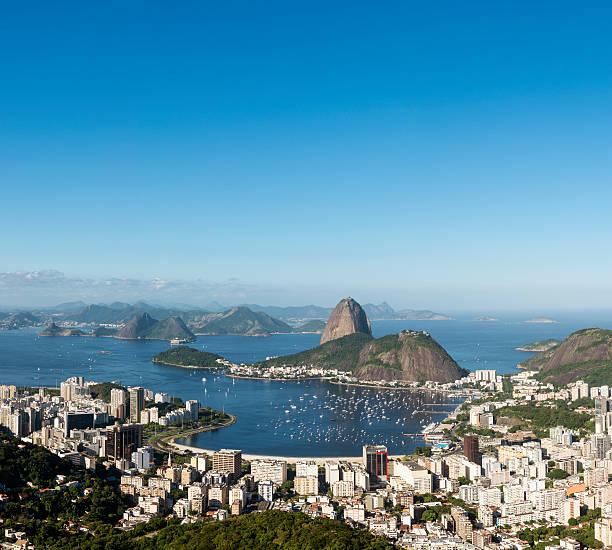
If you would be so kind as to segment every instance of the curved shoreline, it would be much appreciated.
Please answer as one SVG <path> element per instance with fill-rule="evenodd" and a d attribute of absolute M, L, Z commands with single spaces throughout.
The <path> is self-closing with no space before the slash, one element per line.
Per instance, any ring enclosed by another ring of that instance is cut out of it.
<path fill-rule="evenodd" d="M 350 387 L 358 387 L 372 389 L 409 391 L 426 391 L 431 392 L 454 393 L 459 391 L 440 388 L 414 387 L 412 386 L 387 386 L 375 384 L 369 384 L 362 382 L 354 383 L 337 381 L 330 377 L 323 376 L 292 378 L 283 378 L 248 376 L 238 375 L 227 372 L 225 366 L 216 367 L 212 366 L 205 367 L 182 365 L 152 360 L 152 363 L 160 365 L 199 370 L 223 371 L 224 375 L 229 378 L 237 379 L 267 381 L 282 382 L 296 382 L 317 380 L 326 381 L 332 384 Z M 465 399 L 465 396 L 458 397 Z"/>
<path fill-rule="evenodd" d="M 175 443 L 175 439 L 179 438 L 188 437 L 200 433 L 211 431 L 230 426 L 237 421 L 236 415 L 230 413 L 226 413 L 230 418 L 225 422 L 220 424 L 203 426 L 195 428 L 192 428 L 183 432 L 165 437 L 162 435 L 156 440 L 153 443 L 149 442 L 153 448 L 163 452 L 171 452 L 173 446 L 178 448 L 181 450 L 186 450 L 180 447 L 188 447 Z"/>

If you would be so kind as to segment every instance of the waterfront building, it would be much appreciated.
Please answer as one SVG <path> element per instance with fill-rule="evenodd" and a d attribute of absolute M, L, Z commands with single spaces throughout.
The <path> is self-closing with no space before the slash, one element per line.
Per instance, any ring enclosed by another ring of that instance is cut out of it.
<path fill-rule="evenodd" d="M 170 403 L 171 399 L 170 400 L 170 395 L 167 393 L 163 393 L 159 392 L 161 393 L 155 393 L 154 399 L 156 403 Z"/>
<path fill-rule="evenodd" d="M 187 412 L 190 417 L 191 421 L 197 422 L 199 417 L 199 402 L 196 400 L 188 400 L 185 404 L 185 408 Z"/>
<path fill-rule="evenodd" d="M 251 472 L 256 482 L 263 481 L 271 481 L 279 485 L 283 484 L 287 479 L 287 464 L 285 461 L 269 460 L 256 460 L 251 462 Z"/>

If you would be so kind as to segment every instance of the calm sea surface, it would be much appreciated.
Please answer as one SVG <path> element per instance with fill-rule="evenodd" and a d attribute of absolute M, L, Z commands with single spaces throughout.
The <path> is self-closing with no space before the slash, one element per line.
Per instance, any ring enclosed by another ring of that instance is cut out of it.
<path fill-rule="evenodd" d="M 236 414 L 239 420 L 231 427 L 194 436 L 187 443 L 207 448 L 240 448 L 249 453 L 298 456 L 357 456 L 365 443 L 384 443 L 392 453 L 408 452 L 420 442 L 401 434 L 415 432 L 432 421 L 440 419 L 460 401 L 445 396 L 403 391 L 387 391 L 339 386 L 320 381 L 297 382 L 271 382 L 252 380 L 233 380 L 213 371 L 195 371 L 152 364 L 151 357 L 168 347 L 166 342 L 133 342 L 102 338 L 38 338 L 39 329 L 26 329 L 18 331 L 0 331 L 0 383 L 23 385 L 55 385 L 69 376 L 82 375 L 88 380 L 105 381 L 115 380 L 127 385 L 140 385 L 187 399 L 198 399 L 201 403 Z M 513 348 L 532 341 L 547 338 L 563 338 L 575 330 L 591 326 L 612 328 L 612 315 L 584 315 L 556 317 L 558 324 L 528 324 L 517 320 L 500 322 L 476 322 L 468 320 L 440 321 L 380 321 L 372 323 L 374 336 L 398 332 L 403 329 L 427 330 L 461 366 L 469 369 L 492 368 L 502 373 L 513 372 L 517 363 L 532 355 Z M 252 362 L 269 356 L 289 354 L 318 345 L 320 336 L 311 334 L 255 338 L 232 336 L 200 336 L 192 346 L 219 354 L 234 362 Z"/>

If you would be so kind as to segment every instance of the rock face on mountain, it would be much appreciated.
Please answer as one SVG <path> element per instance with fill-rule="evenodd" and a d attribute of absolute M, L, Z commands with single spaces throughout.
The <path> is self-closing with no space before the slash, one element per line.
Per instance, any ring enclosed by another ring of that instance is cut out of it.
<path fill-rule="evenodd" d="M 426 332 L 405 330 L 398 334 L 391 334 L 368 342 L 361 350 L 355 373 L 359 379 L 372 380 L 382 380 L 415 381 L 419 382 L 432 381 L 443 383 L 454 381 L 468 374 L 468 371 L 460 367 L 445 350 Z"/>
<path fill-rule="evenodd" d="M 427 381 L 450 382 L 467 375 L 468 371 L 458 366 L 452 358 L 427 332 L 404 331 L 398 334 L 392 334 L 376 339 L 368 334 L 358 332 L 329 341 L 315 348 L 291 355 L 270 359 L 257 364 L 262 367 L 281 366 L 314 366 L 353 372 L 358 379 L 366 381 L 385 381 L 422 382 Z"/>
<path fill-rule="evenodd" d="M 536 377 L 543 381 L 564 385 L 577 380 L 583 380 L 591 384 L 610 384 L 612 380 L 612 331 L 596 328 L 589 328 L 572 333 L 562 342 L 546 351 L 538 354 L 521 364 L 524 369 L 539 371 Z"/>
<path fill-rule="evenodd" d="M 128 324 L 127 324 L 117 332 L 116 337 L 122 339 L 137 339 L 144 338 L 147 331 L 153 327 L 158 321 L 145 312 L 138 315 L 131 319 Z"/>
<path fill-rule="evenodd" d="M 339 302 L 329 317 L 321 338 L 321 344 L 355 333 L 362 333 L 372 336 L 370 323 L 364 310 L 353 298 L 349 297 Z"/>

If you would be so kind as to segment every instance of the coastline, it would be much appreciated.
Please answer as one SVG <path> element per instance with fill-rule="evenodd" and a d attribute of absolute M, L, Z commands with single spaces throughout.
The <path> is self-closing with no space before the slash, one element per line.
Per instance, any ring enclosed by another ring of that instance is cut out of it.
<path fill-rule="evenodd" d="M 363 456 L 341 457 L 334 456 L 320 457 L 306 457 L 288 456 L 266 455 L 243 453 L 242 458 L 247 461 L 260 460 L 276 460 L 285 461 L 288 463 L 293 463 L 303 461 L 307 461 L 314 462 L 318 465 L 323 466 L 328 461 L 334 461 L 363 462 Z M 205 454 L 212 455 L 217 451 L 178 443 L 172 440 L 172 445 L 182 451 L 192 452 L 198 454 Z M 401 458 L 406 455 L 389 455 L 389 458 Z"/>
<path fill-rule="evenodd" d="M 240 375 L 229 373 L 226 366 L 221 366 L 217 367 L 213 366 L 199 366 L 183 365 L 153 360 L 152 358 L 151 362 L 159 365 L 170 366 L 188 369 L 201 370 L 222 371 L 226 377 L 236 379 L 284 382 L 296 382 L 316 380 L 327 381 L 332 384 L 350 387 L 358 387 L 372 389 L 412 391 L 440 392 L 447 393 L 456 393 L 461 391 L 441 388 L 418 387 L 401 385 L 393 386 L 379 385 L 375 383 L 369 384 L 363 381 L 357 382 L 343 382 L 334 380 L 332 376 L 317 376 L 293 378 L 282 378 Z M 458 396 L 466 398 L 466 396 Z"/>
<path fill-rule="evenodd" d="M 229 420 L 221 424 L 203 426 L 187 430 L 183 432 L 165 437 L 162 435 L 157 438 L 153 442 L 149 441 L 149 444 L 156 449 L 163 452 L 171 452 L 173 446 L 183 450 L 188 450 L 186 446 L 175 443 L 175 439 L 179 438 L 188 437 L 196 434 L 219 429 L 230 426 L 237 421 L 236 415 L 229 413 L 224 413 L 229 416 Z M 185 449 L 181 449 L 181 447 L 185 447 Z"/>
<path fill-rule="evenodd" d="M 216 370 L 223 370 L 227 368 L 226 366 L 208 366 L 184 365 L 171 363 L 167 362 L 159 361 L 152 359 L 151 362 L 159 365 L 170 366 L 188 369 Z"/>

